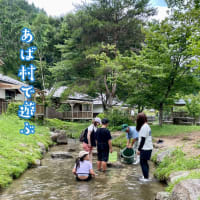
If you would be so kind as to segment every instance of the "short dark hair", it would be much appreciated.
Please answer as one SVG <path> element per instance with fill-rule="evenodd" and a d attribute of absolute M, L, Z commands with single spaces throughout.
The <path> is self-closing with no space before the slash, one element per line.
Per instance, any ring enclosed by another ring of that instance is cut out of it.
<path fill-rule="evenodd" d="M 109 120 L 107 118 L 103 118 L 105 119 L 102 119 L 102 124 L 104 124 L 104 125 L 109 123 Z"/>
<path fill-rule="evenodd" d="M 145 123 L 147 122 L 147 118 L 145 114 L 143 113 L 139 113 L 137 116 L 137 121 L 136 130 L 139 131 L 140 131 L 141 128 L 144 124 Z"/>

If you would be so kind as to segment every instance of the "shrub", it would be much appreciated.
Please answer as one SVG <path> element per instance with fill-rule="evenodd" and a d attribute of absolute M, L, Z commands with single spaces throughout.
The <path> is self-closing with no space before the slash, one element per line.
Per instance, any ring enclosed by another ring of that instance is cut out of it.
<path fill-rule="evenodd" d="M 115 109 L 112 109 L 98 115 L 101 119 L 106 118 L 108 118 L 110 122 L 109 125 L 112 127 L 116 127 L 121 128 L 121 125 L 125 123 L 127 124 L 131 124 L 132 122 L 129 115 L 127 111 L 124 111 L 119 109 L 113 108 Z"/>
<path fill-rule="evenodd" d="M 6 114 L 10 115 L 14 115 L 12 114 L 17 115 L 18 114 L 19 106 L 22 105 L 22 102 L 10 102 L 8 105 L 8 107 L 6 113 Z"/>

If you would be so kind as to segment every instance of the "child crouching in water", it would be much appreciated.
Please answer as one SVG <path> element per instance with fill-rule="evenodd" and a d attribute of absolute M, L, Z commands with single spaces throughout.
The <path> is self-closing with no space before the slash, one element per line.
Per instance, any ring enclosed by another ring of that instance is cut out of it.
<path fill-rule="evenodd" d="M 101 171 L 105 172 L 107 168 L 107 162 L 109 158 L 109 150 L 111 154 L 112 152 L 112 148 L 111 135 L 109 130 L 107 129 L 109 121 L 108 119 L 103 119 L 102 122 L 102 128 L 97 129 L 96 135 L 96 139 L 97 147 L 98 157 L 97 166 L 99 171 Z"/>
<path fill-rule="evenodd" d="M 89 152 L 84 151 L 80 151 L 79 153 L 79 157 L 76 159 L 76 163 L 72 171 L 76 176 L 76 179 L 79 181 L 87 181 L 91 180 L 92 176 L 95 176 L 95 174 L 92 167 L 92 163 L 89 160 Z"/>

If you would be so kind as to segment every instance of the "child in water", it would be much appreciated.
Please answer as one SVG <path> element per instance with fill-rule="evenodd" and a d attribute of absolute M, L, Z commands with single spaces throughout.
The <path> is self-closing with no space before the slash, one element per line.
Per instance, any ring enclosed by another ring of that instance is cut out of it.
<path fill-rule="evenodd" d="M 84 151 L 80 151 L 79 154 L 79 156 L 76 160 L 75 166 L 74 167 L 72 171 L 76 176 L 76 179 L 79 181 L 87 181 L 91 180 L 92 177 L 96 175 L 95 174 L 92 167 L 92 164 L 89 159 L 89 152 Z"/>
<path fill-rule="evenodd" d="M 97 129 L 96 136 L 97 149 L 98 155 L 97 167 L 100 172 L 101 169 L 104 173 L 106 171 L 107 167 L 107 163 L 109 156 L 109 150 L 111 154 L 112 152 L 112 148 L 111 135 L 109 130 L 107 129 L 109 121 L 108 119 L 103 119 L 102 122 L 102 128 Z"/>

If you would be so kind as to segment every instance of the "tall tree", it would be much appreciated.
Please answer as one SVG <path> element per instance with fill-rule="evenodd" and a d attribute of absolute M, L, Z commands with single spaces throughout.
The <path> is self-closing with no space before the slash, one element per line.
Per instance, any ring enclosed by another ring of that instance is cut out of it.
<path fill-rule="evenodd" d="M 145 74 L 147 81 L 149 92 L 147 93 L 148 101 L 154 108 L 159 110 L 160 115 L 159 122 L 161 126 L 162 124 L 163 109 L 164 105 L 173 104 L 176 93 L 180 93 L 184 92 L 185 94 L 190 93 L 196 89 L 199 88 L 199 84 L 195 75 L 195 67 L 191 68 L 190 64 L 193 56 L 190 53 L 188 48 L 189 44 L 187 39 L 191 34 L 191 30 L 186 21 L 175 21 L 173 18 L 173 22 L 169 20 L 163 21 L 161 24 L 157 23 L 152 24 L 146 31 L 146 40 L 140 55 L 138 57 L 139 61 L 143 66 L 147 66 L 147 70 L 144 70 L 147 72 L 148 76 Z M 144 72 L 142 67 L 141 76 Z"/>

